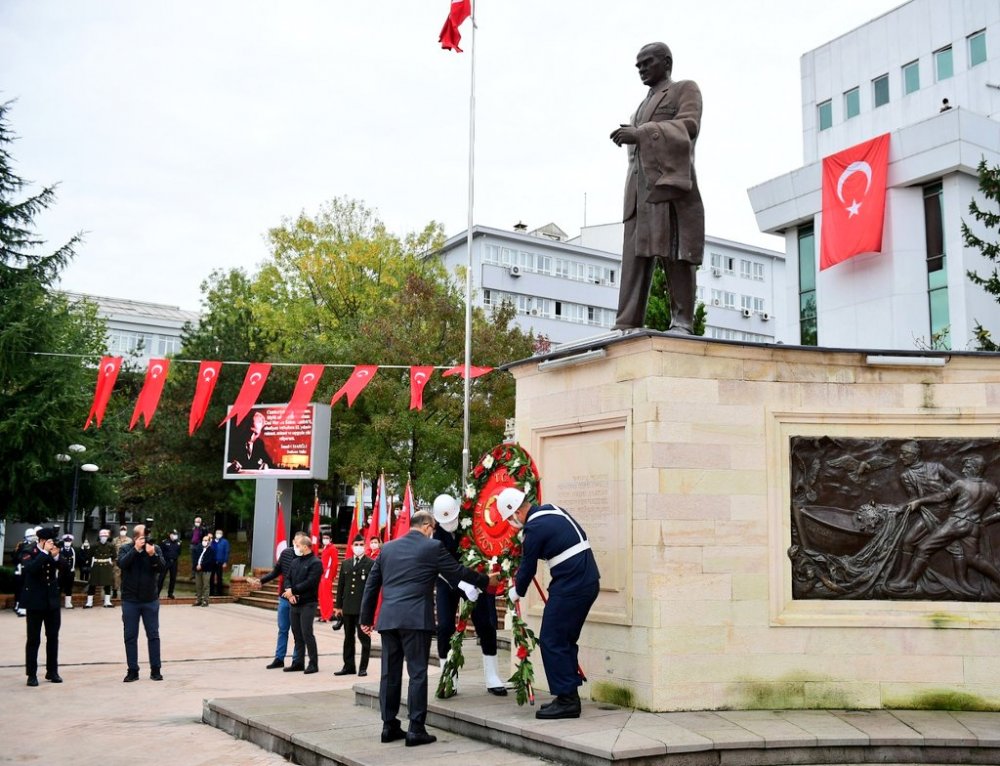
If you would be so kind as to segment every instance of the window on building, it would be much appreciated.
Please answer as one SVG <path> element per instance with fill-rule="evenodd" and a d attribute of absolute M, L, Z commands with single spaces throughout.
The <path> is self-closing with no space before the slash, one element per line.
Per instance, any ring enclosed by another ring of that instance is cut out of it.
<path fill-rule="evenodd" d="M 859 88 L 856 87 L 844 93 L 844 99 L 845 119 L 850 119 L 860 114 L 860 95 Z"/>
<path fill-rule="evenodd" d="M 729 275 L 735 275 L 735 267 L 736 261 L 735 257 L 725 256 L 723 259 L 725 273 Z"/>
<path fill-rule="evenodd" d="M 890 99 L 889 92 L 889 78 L 888 73 L 876 78 L 872 81 L 873 97 L 873 102 L 875 109 L 888 103 Z"/>
<path fill-rule="evenodd" d="M 157 355 L 162 357 L 178 353 L 181 345 L 180 338 L 171 336 L 165 336 L 161 335 L 157 337 L 156 350 Z"/>
<path fill-rule="evenodd" d="M 484 289 L 482 293 L 483 297 L 483 304 L 486 306 L 491 306 L 493 297 L 492 291 L 488 289 Z"/>
<path fill-rule="evenodd" d="M 718 253 L 710 253 L 711 268 L 721 271 L 723 267 L 723 256 Z"/>
<path fill-rule="evenodd" d="M 986 36 L 985 29 L 973 34 L 968 37 L 969 65 L 970 68 L 987 61 Z"/>
<path fill-rule="evenodd" d="M 904 95 L 912 93 L 920 89 L 919 61 L 914 61 L 907 64 L 902 67 L 903 85 L 903 89 Z"/>
<path fill-rule="evenodd" d="M 740 298 L 741 309 L 743 310 L 752 311 L 753 300 L 752 296 L 745 295 L 741 295 Z"/>
<path fill-rule="evenodd" d="M 765 277 L 765 273 L 764 264 L 755 262 L 753 265 L 753 279 L 757 281 L 764 281 Z"/>
<path fill-rule="evenodd" d="M 762 314 L 765 312 L 765 303 L 763 298 L 757 297 L 753 297 L 753 304 L 752 308 L 755 313 Z"/>
<path fill-rule="evenodd" d="M 798 234 L 799 296 L 800 330 L 800 344 L 806 346 L 818 346 L 817 308 L 816 293 L 816 259 L 814 225 L 799 227 Z"/>
<path fill-rule="evenodd" d="M 821 131 L 828 129 L 832 126 L 832 102 L 830 99 L 819 104 L 817 108 L 818 112 L 818 129 Z"/>
<path fill-rule="evenodd" d="M 945 246 L 943 223 L 943 189 L 941 183 L 932 183 L 923 188 L 924 205 L 928 298 L 930 325 L 931 345 L 936 348 L 950 348 L 950 328 Z"/>
<path fill-rule="evenodd" d="M 565 259 L 556 259 L 555 264 L 555 276 L 569 279 L 569 261 Z"/>
<path fill-rule="evenodd" d="M 736 296 L 734 292 L 725 291 L 723 294 L 723 304 L 725 308 L 735 310 L 736 306 Z"/>
<path fill-rule="evenodd" d="M 752 265 L 751 261 L 744 259 L 740 259 L 740 277 L 746 279 L 751 279 L 752 271 Z"/>
<path fill-rule="evenodd" d="M 939 50 L 934 52 L 935 73 L 936 81 L 942 81 L 953 77 L 953 62 L 952 47 L 948 46 Z"/>
<path fill-rule="evenodd" d="M 551 256 L 537 255 L 536 258 L 536 270 L 542 274 L 552 274 L 552 260 Z"/>

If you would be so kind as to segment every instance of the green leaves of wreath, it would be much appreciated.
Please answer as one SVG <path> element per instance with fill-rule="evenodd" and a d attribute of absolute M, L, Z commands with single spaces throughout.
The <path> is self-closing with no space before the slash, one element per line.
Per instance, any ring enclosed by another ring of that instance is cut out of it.
<path fill-rule="evenodd" d="M 503 467 L 515 479 L 530 501 L 536 501 L 540 479 L 527 452 L 517 444 L 502 444 L 485 454 L 474 467 L 463 495 L 459 517 L 458 534 L 460 561 L 463 565 L 484 573 L 498 570 L 509 580 L 517 570 L 521 559 L 521 543 L 523 531 L 518 532 L 511 545 L 498 556 L 488 557 L 477 546 L 472 535 L 473 515 L 479 495 L 494 473 Z M 508 680 L 513 686 L 518 706 L 529 702 L 534 705 L 534 675 L 530 656 L 537 644 L 536 636 L 520 616 L 515 604 L 508 598 L 509 583 L 502 583 L 497 596 L 506 600 L 507 613 L 512 616 L 512 651 L 517 661 L 514 673 Z M 450 640 L 450 646 L 436 692 L 438 698 L 445 699 L 455 695 L 458 672 L 465 664 L 462 648 L 464 633 L 476 604 L 462 599 L 455 630 Z"/>

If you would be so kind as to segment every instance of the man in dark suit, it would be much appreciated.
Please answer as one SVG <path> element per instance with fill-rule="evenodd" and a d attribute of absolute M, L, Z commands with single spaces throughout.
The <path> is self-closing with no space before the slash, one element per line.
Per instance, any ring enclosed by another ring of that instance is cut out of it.
<path fill-rule="evenodd" d="M 435 742 L 437 738 L 427 732 L 425 726 L 428 688 L 427 667 L 435 627 L 434 614 L 434 587 L 439 575 L 445 578 L 452 587 L 461 587 L 467 594 L 476 595 L 476 589 L 484 589 L 495 582 L 496 576 L 489 578 L 459 564 L 439 541 L 432 539 L 435 523 L 433 516 L 428 510 L 412 514 L 409 533 L 386 544 L 375 562 L 363 594 L 360 619 L 363 630 L 370 635 L 380 592 L 383 598 L 377 626 L 382 642 L 380 705 L 383 727 L 381 742 L 386 743 L 405 738 L 407 747 Z M 409 676 L 408 704 L 410 729 L 404 735 L 398 717 L 402 684 L 402 666 L 405 659 Z"/>
<path fill-rule="evenodd" d="M 343 620 L 344 637 L 343 650 L 343 668 L 333 674 L 338 676 L 357 673 L 361 676 L 366 676 L 370 653 L 371 637 L 361 629 L 360 616 L 364 590 L 374 564 L 374 560 L 365 555 L 364 535 L 358 534 L 352 543 L 352 557 L 345 560 L 339 571 L 334 614 Z M 361 658 L 359 666 L 355 662 L 355 634 L 361 643 Z"/>
<path fill-rule="evenodd" d="M 58 638 L 61 620 L 59 600 L 59 549 L 54 540 L 58 535 L 58 528 L 44 527 L 37 530 L 37 544 L 20 549 L 19 560 L 24 578 L 21 606 L 26 609 L 27 634 L 25 666 L 28 686 L 37 687 L 37 655 L 41 640 L 41 629 L 44 624 L 46 636 L 46 680 L 55 683 L 63 682 L 58 673 Z"/>
<path fill-rule="evenodd" d="M 660 259 L 666 274 L 670 300 L 671 318 L 669 331 L 692 335 L 694 322 L 696 269 L 702 263 L 704 247 L 704 208 L 698 187 L 694 166 L 695 143 L 700 132 L 702 97 L 697 84 L 690 80 L 671 81 L 672 55 L 665 43 L 652 43 L 643 47 L 638 54 L 636 66 L 642 81 L 650 90 L 628 125 L 622 125 L 609 136 L 616 145 L 628 145 L 629 162 L 624 203 L 624 236 L 618 312 L 614 329 L 643 328 L 648 295 L 656 260 Z"/>

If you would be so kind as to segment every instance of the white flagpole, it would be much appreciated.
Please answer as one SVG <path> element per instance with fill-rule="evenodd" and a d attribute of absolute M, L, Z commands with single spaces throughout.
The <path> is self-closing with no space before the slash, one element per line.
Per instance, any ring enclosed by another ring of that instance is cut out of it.
<path fill-rule="evenodd" d="M 472 0 L 471 8 L 472 34 L 469 52 L 470 58 L 469 142 L 468 178 L 467 249 L 465 327 L 463 444 L 462 457 L 462 473 L 459 486 L 463 495 L 470 468 L 470 407 L 471 373 L 472 305 L 472 262 L 474 193 L 475 102 L 475 41 L 476 31 L 475 0 Z"/>

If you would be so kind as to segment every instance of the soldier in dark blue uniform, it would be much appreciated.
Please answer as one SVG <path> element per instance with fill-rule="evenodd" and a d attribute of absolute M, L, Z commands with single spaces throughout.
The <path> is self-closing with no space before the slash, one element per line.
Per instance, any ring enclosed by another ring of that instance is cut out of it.
<path fill-rule="evenodd" d="M 167 539 L 162 540 L 160 546 L 166 566 L 160 573 L 158 583 L 158 594 L 162 592 L 164 580 L 169 574 L 168 589 L 168 599 L 175 599 L 175 590 L 180 552 L 180 546 L 178 530 L 172 529 Z"/>
<path fill-rule="evenodd" d="M 360 676 L 366 676 L 371 647 L 371 637 L 361 630 L 359 619 L 363 595 L 367 580 L 371 573 L 374 563 L 373 559 L 365 555 L 364 537 L 359 534 L 352 542 L 352 556 L 345 559 L 339 570 L 334 615 L 342 619 L 344 632 L 343 657 L 343 666 L 340 671 L 335 671 L 334 675 L 347 675 L 356 673 Z M 360 664 L 355 664 L 355 636 L 361 643 L 361 655 Z"/>
<path fill-rule="evenodd" d="M 584 682 L 579 670 L 577 642 L 590 609 L 598 596 L 600 574 L 588 539 L 582 527 L 565 510 L 550 504 L 535 506 L 525 501 L 525 494 L 518 489 L 509 488 L 502 491 L 497 498 L 497 509 L 514 527 L 524 527 L 521 563 L 508 596 L 515 602 L 527 593 L 536 572 L 538 560 L 546 560 L 550 570 L 549 598 L 545 608 L 539 637 L 542 659 L 550 690 L 557 698 L 542 706 L 535 716 L 540 719 L 579 718 L 581 708 L 578 687 Z"/>
<path fill-rule="evenodd" d="M 54 683 L 63 682 L 58 673 L 58 637 L 61 620 L 59 597 L 59 549 L 54 540 L 58 535 L 58 529 L 53 527 L 38 528 L 37 534 L 38 542 L 33 546 L 22 549 L 19 560 L 24 576 L 22 603 L 27 612 L 26 671 L 28 686 L 37 687 L 37 655 L 41 640 L 41 629 L 44 624 L 46 637 L 46 679 Z"/>

